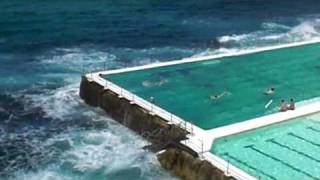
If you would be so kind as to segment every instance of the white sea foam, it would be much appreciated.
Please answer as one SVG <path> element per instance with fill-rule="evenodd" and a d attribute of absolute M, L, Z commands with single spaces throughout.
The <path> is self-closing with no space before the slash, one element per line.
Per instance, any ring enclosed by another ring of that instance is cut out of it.
<path fill-rule="evenodd" d="M 128 170 L 135 171 L 131 178 L 136 179 L 142 178 L 147 180 L 151 180 L 155 178 L 168 179 L 174 179 L 161 170 L 156 158 L 153 154 L 144 151 L 144 150 L 140 148 L 148 143 L 139 137 L 125 128 L 119 125 L 111 125 L 111 127 L 107 129 L 98 131 L 96 130 L 84 131 L 73 131 L 53 137 L 42 143 L 41 146 L 48 147 L 54 145 L 58 142 L 65 141 L 69 143 L 71 147 L 70 149 L 62 153 L 57 163 L 51 165 L 35 172 L 29 172 L 19 171 L 15 173 L 15 177 L 11 180 L 17 179 L 22 180 L 33 179 L 37 180 L 76 179 L 78 178 L 85 179 L 98 178 L 107 178 L 113 179 L 119 176 L 123 179 L 127 179 L 129 175 L 125 174 Z"/>
<path fill-rule="evenodd" d="M 78 72 L 82 70 L 93 71 L 97 69 L 98 68 L 103 68 L 106 64 L 110 67 L 116 66 L 116 56 L 107 52 L 92 50 L 84 50 L 79 48 L 65 49 L 61 49 L 59 48 L 57 49 L 45 56 L 41 56 L 37 58 L 42 61 L 43 66 L 48 66 L 66 69 Z"/>
<path fill-rule="evenodd" d="M 79 91 L 80 77 L 75 78 L 71 76 L 62 83 L 66 85 L 59 88 L 46 90 L 38 94 L 22 92 L 27 103 L 25 108 L 40 108 L 45 113 L 45 117 L 62 121 L 69 121 L 76 117 L 77 119 L 83 117 L 89 121 L 101 121 L 108 125 L 105 129 L 89 130 L 82 129 L 79 131 L 76 126 L 66 127 L 64 133 L 50 138 L 44 142 L 34 142 L 34 146 L 40 146 L 39 151 L 43 150 L 61 143 L 66 144 L 71 147 L 61 151 L 61 155 L 56 163 L 54 163 L 32 172 L 27 172 L 22 170 L 15 172 L 15 176 L 11 179 L 24 180 L 31 179 L 40 180 L 91 179 L 101 175 L 101 179 L 107 178 L 112 179 L 126 179 L 129 177 L 125 177 L 127 170 L 134 174 L 133 179 L 144 179 L 148 180 L 159 179 L 174 179 L 168 174 L 162 171 L 158 163 L 154 154 L 145 152 L 142 148 L 147 142 L 109 118 L 99 110 L 88 109 L 79 97 Z M 54 68 L 60 69 L 60 67 L 69 69 L 79 71 L 81 64 L 91 67 L 101 66 L 103 62 L 107 61 L 107 64 L 111 66 L 117 63 L 118 57 L 110 54 L 92 50 L 88 55 L 84 50 L 75 48 L 76 49 L 56 49 L 53 56 L 49 55 L 38 57 L 44 66 L 49 65 Z M 136 61 L 143 64 L 146 63 L 157 62 L 156 58 L 145 58 L 145 61 Z M 55 77 L 56 73 L 46 75 Z M 46 86 L 44 83 L 40 86 Z M 26 133 L 31 133 L 31 130 Z M 156 51 L 154 49 L 149 51 Z"/>
<path fill-rule="evenodd" d="M 26 99 L 30 99 L 29 105 L 42 108 L 48 118 L 58 118 L 67 121 L 75 115 L 86 117 L 90 121 L 103 121 L 109 125 L 103 130 L 88 130 L 82 129 L 79 131 L 75 125 L 71 128 L 65 127 L 66 131 L 59 135 L 54 136 L 43 142 L 30 142 L 33 148 L 39 148 L 38 152 L 48 152 L 49 154 L 44 153 L 44 155 L 51 156 L 49 151 L 46 150 L 49 148 L 59 148 L 61 155 L 57 157 L 57 161 L 36 171 L 28 172 L 21 170 L 17 171 L 11 180 L 27 180 L 31 179 L 38 180 L 47 180 L 90 179 L 94 178 L 103 179 L 127 179 L 126 172 L 130 171 L 132 178 L 139 179 L 153 180 L 154 178 L 165 179 L 175 179 L 165 172 L 161 170 L 160 166 L 156 159 L 155 155 L 144 151 L 142 147 L 146 145 L 146 141 L 126 128 L 110 119 L 99 111 L 93 111 L 84 107 L 84 105 L 78 96 L 78 91 L 79 79 L 77 83 L 73 83 L 57 89 L 47 91 L 42 94 L 32 95 L 26 95 Z M 33 133 L 33 129 L 25 133 Z M 62 148 L 57 146 L 66 146 L 69 148 Z"/>
<path fill-rule="evenodd" d="M 200 53 L 193 55 L 192 58 L 196 57 L 200 58 L 201 57 L 214 55 L 227 54 L 233 54 L 238 52 L 242 49 L 234 48 L 220 48 L 218 49 L 207 49 L 203 51 Z"/>
<path fill-rule="evenodd" d="M 185 48 L 181 48 L 166 46 L 168 47 L 162 47 L 142 49 L 122 48 L 111 48 L 98 50 L 96 49 L 82 47 L 80 48 L 57 48 L 50 52 L 45 55 L 37 57 L 41 62 L 44 68 L 57 69 L 61 73 L 48 73 L 44 75 L 46 76 L 55 77 L 59 76 L 63 76 L 66 71 L 67 73 L 74 72 L 81 72 L 85 73 L 98 71 L 105 70 L 116 69 L 135 66 L 141 66 L 141 65 L 157 63 L 164 61 L 167 61 L 177 56 L 182 58 L 191 56 L 196 53 L 201 52 L 200 49 Z"/>
<path fill-rule="evenodd" d="M 270 22 L 266 23 L 262 23 L 261 30 L 246 34 L 239 34 L 227 35 L 217 38 L 218 42 L 223 45 L 228 45 L 229 48 L 236 48 L 240 50 L 243 49 L 253 49 L 261 47 L 276 45 L 291 43 L 304 41 L 308 41 L 320 38 L 320 18 L 312 18 L 308 19 L 301 20 L 301 23 L 295 26 L 291 27 L 284 25 Z"/>
<path fill-rule="evenodd" d="M 262 23 L 261 27 L 264 29 L 275 30 L 290 30 L 291 28 L 290 26 L 279 24 L 272 22 L 264 22 L 266 23 Z"/>
<path fill-rule="evenodd" d="M 79 96 L 79 83 L 72 83 L 72 84 L 64 86 L 55 90 L 47 91 L 42 94 L 35 94 L 25 95 L 26 98 L 32 100 L 28 103 L 26 108 L 30 108 L 41 107 L 47 117 L 59 119 L 67 118 L 70 115 L 74 115 L 70 113 L 73 112 L 80 106 L 81 106 Z"/>
<path fill-rule="evenodd" d="M 218 38 L 218 42 L 223 43 L 236 42 L 249 38 L 247 37 L 251 35 L 247 34 L 242 34 L 240 35 L 228 35 L 222 36 Z"/>
<path fill-rule="evenodd" d="M 290 30 L 286 35 L 287 38 L 291 38 L 295 41 L 300 40 L 298 41 L 305 40 L 309 40 L 315 38 L 319 38 L 320 36 L 320 19 L 314 19 L 310 20 L 307 20 L 302 22 L 302 23 L 295 27 Z"/>
<path fill-rule="evenodd" d="M 287 43 L 302 41 L 306 41 L 315 39 L 320 38 L 320 19 L 313 19 L 311 20 L 307 20 L 302 22 L 298 25 L 293 27 L 286 32 L 282 33 L 269 35 L 263 36 L 262 35 L 261 40 L 272 40 L 276 41 L 276 40 L 280 42 Z"/>

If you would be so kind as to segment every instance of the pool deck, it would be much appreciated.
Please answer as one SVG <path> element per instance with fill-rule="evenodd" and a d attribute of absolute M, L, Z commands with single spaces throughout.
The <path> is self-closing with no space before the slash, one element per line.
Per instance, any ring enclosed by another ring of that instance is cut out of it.
<path fill-rule="evenodd" d="M 282 122 L 304 116 L 309 115 L 316 113 L 320 111 L 320 102 L 316 102 L 305 105 L 301 105 L 297 107 L 296 106 L 296 110 L 283 112 L 278 112 L 273 114 L 260 117 L 249 120 L 242 122 L 226 126 L 221 127 L 206 131 L 211 136 L 215 139 L 240 133 L 269 125 Z"/>
<path fill-rule="evenodd" d="M 159 67 L 206 60 L 230 56 L 235 56 L 272 50 L 281 48 L 285 48 L 306 45 L 320 42 L 320 40 L 312 41 L 291 44 L 251 50 L 225 55 L 216 55 L 198 58 L 192 58 L 178 61 L 174 61 L 143 66 L 116 70 L 104 71 L 86 74 L 86 78 L 90 81 L 94 81 L 102 86 L 106 89 L 110 90 L 118 94 L 119 98 L 124 98 L 128 100 L 133 104 L 136 104 L 147 110 L 152 114 L 156 115 L 168 121 L 168 123 L 173 124 L 185 129 L 189 132 L 188 139 L 181 142 L 183 144 L 189 147 L 199 154 L 200 158 L 207 160 L 226 174 L 240 180 L 257 180 L 256 178 L 250 175 L 226 161 L 210 152 L 213 143 L 215 139 L 240 133 L 258 128 L 304 116 L 320 112 L 320 102 L 317 102 L 299 106 L 294 111 L 280 112 L 256 118 L 242 122 L 217 128 L 209 130 L 204 130 L 157 106 L 151 103 L 121 87 L 101 77 L 103 75 L 119 73 L 140 70 Z"/>

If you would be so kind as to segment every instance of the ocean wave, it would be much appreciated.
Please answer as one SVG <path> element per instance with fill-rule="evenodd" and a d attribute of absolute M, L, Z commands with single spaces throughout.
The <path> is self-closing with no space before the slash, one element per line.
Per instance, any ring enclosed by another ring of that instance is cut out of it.
<path fill-rule="evenodd" d="M 232 42 L 236 42 L 246 39 L 251 35 L 249 34 L 242 34 L 240 35 L 228 35 L 222 36 L 217 38 L 219 43 L 222 44 Z"/>
<path fill-rule="evenodd" d="M 289 30 L 292 28 L 289 26 L 285 25 L 272 22 L 264 22 L 266 23 L 262 23 L 261 27 L 263 28 L 261 29 L 270 30 Z"/>
<path fill-rule="evenodd" d="M 110 69 L 115 69 L 128 67 L 137 66 L 171 60 L 171 59 L 180 58 L 191 56 L 196 53 L 202 51 L 199 49 L 188 49 L 173 47 L 165 47 L 142 49 L 120 48 L 95 49 L 83 47 L 79 48 L 58 48 L 51 51 L 44 55 L 36 57 L 40 60 L 43 67 L 51 70 L 56 69 L 60 71 L 69 72 L 85 72 L 83 73 L 94 71 Z"/>
<path fill-rule="evenodd" d="M 26 91 L 22 92 L 23 100 L 25 106 L 25 110 L 40 108 L 44 114 L 39 118 L 48 120 L 46 124 L 37 128 L 30 126 L 20 133 L 14 133 L 10 135 L 6 133 L 2 134 L 0 141 L 5 150 L 4 144 L 8 143 L 8 147 L 19 149 L 19 151 L 15 150 L 17 155 L 12 160 L 4 161 L 4 163 L 13 162 L 16 164 L 9 165 L 4 169 L 0 170 L 0 174 L 10 173 L 9 180 L 46 179 L 92 179 L 127 179 L 129 174 L 134 179 L 148 180 L 159 179 L 175 179 L 161 169 L 156 159 L 155 155 L 147 152 L 142 149 L 148 142 L 108 117 L 102 110 L 85 106 L 78 96 L 78 91 L 79 79 L 73 82 L 70 79 L 68 84 L 60 88 L 49 90 L 44 90 L 42 93 L 30 94 Z M 14 98 L 22 99 L 18 94 Z M 9 151 L 6 157 L 10 155 Z M 25 157 L 18 154 L 26 155 Z"/>
<path fill-rule="evenodd" d="M 52 154 L 48 151 L 49 147 L 57 149 L 60 149 L 60 155 L 56 157 L 56 161 L 47 166 L 42 166 L 35 171 L 24 171 L 22 170 L 16 171 L 10 180 L 45 179 L 99 179 L 127 179 L 129 174 L 130 178 L 137 179 L 150 180 L 158 177 L 162 179 L 174 179 L 160 169 L 160 166 L 157 161 L 155 155 L 144 151 L 141 147 L 147 144 L 147 142 L 143 140 L 132 132 L 128 132 L 126 128 L 116 124 L 107 129 L 98 131 L 94 130 L 85 131 L 83 130 L 79 131 L 75 129 L 71 130 L 67 133 L 60 134 L 38 144 L 41 148 L 42 153 L 52 159 Z"/>
<path fill-rule="evenodd" d="M 80 100 L 78 96 L 79 94 L 79 83 L 73 83 L 50 91 L 46 91 L 40 94 L 26 94 L 24 95 L 27 100 L 29 100 L 26 104 L 26 109 L 31 108 L 40 107 L 45 114 L 45 117 L 49 117 L 55 119 L 62 119 L 67 118 L 73 115 L 72 112 L 81 106 L 79 102 Z M 74 81 L 78 82 L 78 80 Z"/>
<path fill-rule="evenodd" d="M 35 149 L 35 153 L 41 154 L 41 156 L 36 156 L 23 160 L 26 162 L 34 162 L 40 166 L 33 167 L 32 171 L 24 168 L 25 164 L 4 170 L 12 174 L 10 180 L 45 179 L 49 180 L 54 179 L 114 179 L 124 180 L 129 178 L 145 180 L 164 179 L 175 179 L 161 169 L 155 155 L 144 151 L 142 147 L 148 143 L 121 125 L 110 119 L 102 110 L 88 107 L 82 101 L 79 97 L 79 88 L 80 78 L 71 76 L 62 75 L 63 79 L 58 88 L 46 88 L 48 84 L 41 84 L 31 87 L 34 89 L 42 89 L 35 92 L 31 89 L 24 90 L 14 97 L 17 99 L 22 99 L 24 106 L 24 111 L 39 109 L 42 113 L 40 118 L 48 121 L 40 132 L 31 127 L 24 132 L 28 136 L 33 143 L 30 147 Z M 166 52 L 171 52 L 170 56 L 174 57 L 174 54 L 186 54 L 191 55 L 193 51 L 177 48 L 154 48 L 139 50 L 130 49 L 114 50 L 106 50 L 106 52 L 98 50 L 85 50 L 81 48 L 67 49 L 56 49 L 52 52 L 38 57 L 43 66 L 50 66 L 50 69 L 67 69 L 68 74 L 74 71 L 78 72 L 83 65 L 94 70 L 105 62 L 108 66 L 116 67 L 132 66 L 151 63 L 158 62 L 165 59 Z M 121 58 L 127 55 L 134 57 L 130 62 L 130 64 L 126 64 Z M 44 75 L 48 76 L 56 76 L 58 73 L 51 72 Z M 45 163 L 45 159 L 39 157 L 46 157 L 51 163 Z M 38 136 L 46 131 L 46 135 Z M 14 138 L 9 141 L 14 141 L 19 138 Z M 26 155 L 28 150 L 24 150 Z M 145 55 L 140 57 L 139 54 Z"/>
<path fill-rule="evenodd" d="M 219 49 L 212 49 L 206 50 L 206 52 L 201 55 L 208 54 L 214 54 L 225 53 L 227 48 L 231 51 L 246 49 L 252 49 L 264 47 L 298 42 L 309 41 L 313 40 L 320 39 L 320 18 L 311 18 L 300 20 L 299 24 L 295 26 L 291 27 L 286 25 L 269 22 L 262 23 L 261 30 L 246 34 L 239 34 L 227 35 L 216 38 L 222 47 Z"/>
<path fill-rule="evenodd" d="M 225 48 L 213 49 L 209 48 L 205 50 L 192 56 L 192 58 L 196 57 L 195 58 L 199 57 L 199 58 L 201 57 L 214 55 L 227 54 L 233 54 L 238 52 L 242 49 L 236 48 Z"/>
<path fill-rule="evenodd" d="M 107 65 L 111 67 L 115 66 L 116 60 L 117 58 L 112 54 L 106 52 L 93 50 L 86 50 L 78 48 L 69 48 L 71 49 L 63 48 L 58 48 L 50 52 L 45 55 L 37 57 L 41 62 L 44 67 L 50 66 L 50 70 L 55 68 L 60 70 L 64 68 L 66 72 L 80 72 L 85 70 L 88 71 L 93 71 L 98 68 L 102 68 Z"/>
<path fill-rule="evenodd" d="M 301 41 L 310 40 L 316 38 L 320 38 L 320 17 L 318 20 L 318 18 L 316 19 L 308 20 L 304 21 L 300 24 L 298 26 L 294 27 L 287 33 L 284 36 L 293 40 L 294 41 Z"/>

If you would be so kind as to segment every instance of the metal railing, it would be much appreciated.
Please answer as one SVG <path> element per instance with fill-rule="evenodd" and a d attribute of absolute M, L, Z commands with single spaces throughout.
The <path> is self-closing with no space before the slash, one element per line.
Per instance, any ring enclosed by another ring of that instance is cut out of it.
<path fill-rule="evenodd" d="M 194 150 L 198 153 L 199 157 L 199 158 L 204 159 L 204 155 L 205 151 L 204 147 L 204 143 L 201 139 L 195 138 L 191 139 L 187 139 L 181 142 L 188 147 L 192 148 Z"/>

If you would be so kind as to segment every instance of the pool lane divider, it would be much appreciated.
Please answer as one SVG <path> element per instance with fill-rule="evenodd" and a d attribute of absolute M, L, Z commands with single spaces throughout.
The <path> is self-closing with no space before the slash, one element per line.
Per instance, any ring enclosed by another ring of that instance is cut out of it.
<path fill-rule="evenodd" d="M 257 148 L 252 145 L 253 146 L 250 146 L 246 147 L 268 158 L 278 162 L 290 168 L 295 171 L 305 175 L 306 176 L 307 176 L 312 179 L 316 180 L 320 180 L 319 178 L 315 177 L 311 174 L 305 171 L 301 170 L 301 169 L 290 164 L 280 159 L 265 152 L 264 151 Z"/>
<path fill-rule="evenodd" d="M 320 133 L 320 130 L 311 126 L 308 126 L 307 129 L 309 129 L 313 131 L 313 132 Z"/>
<path fill-rule="evenodd" d="M 208 161 L 227 175 L 240 180 L 257 180 L 257 179 L 211 152 L 211 150 L 214 140 L 259 128 L 282 122 L 296 118 L 320 112 L 320 102 L 311 103 L 307 105 L 298 106 L 295 111 L 280 112 L 256 118 L 242 122 L 209 130 L 205 130 L 190 123 L 156 105 L 149 102 L 125 89 L 102 77 L 107 75 L 141 70 L 181 64 L 208 60 L 212 60 L 225 57 L 237 56 L 279 49 L 306 45 L 311 44 L 320 43 L 320 39 L 317 40 L 281 45 L 250 50 L 245 50 L 233 53 L 200 57 L 195 57 L 181 60 L 147 65 L 122 69 L 103 71 L 93 73 L 89 73 L 83 76 L 89 82 L 93 82 L 103 87 L 104 90 L 107 90 L 117 94 L 119 99 L 126 99 L 132 104 L 137 105 L 150 112 L 151 115 L 156 115 L 166 120 L 170 124 L 180 127 L 188 132 L 187 139 L 180 142 L 198 154 L 200 158 Z"/>
<path fill-rule="evenodd" d="M 308 159 L 317 162 L 315 163 L 320 163 L 320 160 L 315 158 L 304 152 L 298 150 L 287 145 L 277 141 L 274 139 L 270 139 L 266 142 L 269 142 L 278 146 L 284 149 L 286 149 L 302 156 Z"/>
<path fill-rule="evenodd" d="M 320 147 L 320 144 L 312 141 L 300 136 L 293 133 L 288 133 L 288 136 L 290 136 L 300 140 L 308 143 L 314 146 Z M 313 130 L 312 126 L 310 129 Z"/>

